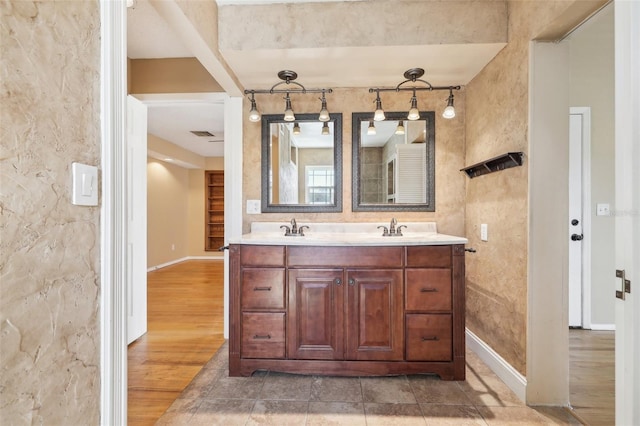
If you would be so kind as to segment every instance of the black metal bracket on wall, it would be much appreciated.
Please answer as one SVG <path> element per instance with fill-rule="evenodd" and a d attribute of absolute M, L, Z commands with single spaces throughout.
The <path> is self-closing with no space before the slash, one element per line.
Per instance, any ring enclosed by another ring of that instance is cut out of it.
<path fill-rule="evenodd" d="M 464 168 L 459 171 L 463 171 L 471 178 L 518 166 L 522 166 L 524 153 L 522 152 L 511 152 L 504 154 Z"/>

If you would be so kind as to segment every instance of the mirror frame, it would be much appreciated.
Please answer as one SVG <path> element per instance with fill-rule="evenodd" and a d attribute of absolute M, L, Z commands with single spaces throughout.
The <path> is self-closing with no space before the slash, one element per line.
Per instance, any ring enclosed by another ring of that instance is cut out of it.
<path fill-rule="evenodd" d="M 330 113 L 330 121 L 334 126 L 333 132 L 334 136 L 334 151 L 333 155 L 334 167 L 334 182 L 335 186 L 334 191 L 335 196 L 334 203 L 329 205 L 289 204 L 275 204 L 269 203 L 269 166 L 271 162 L 270 153 L 270 125 L 276 123 L 289 123 L 284 120 L 284 114 L 266 115 L 262 115 L 261 124 L 262 128 L 261 165 L 261 211 L 264 213 L 272 213 L 276 212 L 285 213 L 299 213 L 342 212 L 342 117 L 342 113 Z M 319 122 L 318 118 L 318 114 L 296 114 L 296 122 Z"/>
<path fill-rule="evenodd" d="M 426 136 L 427 162 L 426 169 L 428 183 L 427 181 L 426 195 L 427 203 L 413 204 L 388 204 L 384 203 L 374 204 L 364 204 L 360 202 L 361 197 L 360 190 L 360 157 L 361 133 L 360 133 L 362 122 L 373 121 L 374 112 L 360 113 L 352 113 L 352 209 L 354 212 L 371 211 L 410 211 L 435 212 L 435 111 L 420 111 L 420 116 L 419 120 L 424 120 L 427 128 Z M 386 120 L 407 120 L 407 112 L 385 112 Z"/>

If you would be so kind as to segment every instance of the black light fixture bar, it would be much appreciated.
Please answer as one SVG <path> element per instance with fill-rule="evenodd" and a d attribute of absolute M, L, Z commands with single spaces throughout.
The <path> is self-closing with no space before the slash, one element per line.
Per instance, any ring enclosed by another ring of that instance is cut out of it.
<path fill-rule="evenodd" d="M 244 90 L 244 94 L 265 94 L 288 93 L 300 93 L 304 94 L 309 93 L 331 93 L 334 91 L 330 88 L 312 88 L 308 89 L 298 82 L 294 81 L 297 77 L 297 73 L 289 70 L 283 70 L 278 73 L 278 77 L 283 80 L 275 84 L 269 89 L 262 89 L 258 90 L 252 89 L 248 90 Z M 277 89 L 278 86 L 285 85 L 290 85 L 292 84 L 298 87 L 296 88 Z"/>
<path fill-rule="evenodd" d="M 447 106 L 442 114 L 443 118 L 450 119 L 455 117 L 454 99 L 453 90 L 461 90 L 461 85 L 451 86 L 434 86 L 426 80 L 421 79 L 425 72 L 423 68 L 412 68 L 404 72 L 405 80 L 394 87 L 377 87 L 369 88 L 369 93 L 376 93 L 376 108 L 374 118 L 375 121 L 381 121 L 385 119 L 384 112 L 381 105 L 380 92 L 398 92 L 405 91 L 412 92 L 411 105 L 407 119 L 412 120 L 417 120 L 419 116 L 416 95 L 416 91 L 426 91 L 449 90 L 449 96 L 447 99 Z M 415 83 L 421 83 L 425 86 L 416 86 Z M 413 82 L 413 86 L 408 84 Z"/>

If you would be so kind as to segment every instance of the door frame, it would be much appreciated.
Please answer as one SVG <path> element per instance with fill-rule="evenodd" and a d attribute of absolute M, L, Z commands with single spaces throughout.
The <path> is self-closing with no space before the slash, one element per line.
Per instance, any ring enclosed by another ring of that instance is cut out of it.
<path fill-rule="evenodd" d="M 581 291 L 582 315 L 582 328 L 587 329 L 591 329 L 591 251 L 592 239 L 591 224 L 592 220 L 591 215 L 591 107 L 570 107 L 570 115 L 581 115 L 582 121 L 581 167 L 582 165 L 581 184 L 582 198 L 581 202 L 582 218 L 582 233 L 584 237 L 582 241 L 581 265 L 582 275 Z M 571 276 L 572 270 L 569 266 L 569 283 Z"/>
<path fill-rule="evenodd" d="M 126 343 L 127 325 L 126 299 L 127 259 L 127 212 L 126 133 L 127 60 L 126 46 L 127 28 L 127 8 L 125 1 L 100 0 L 101 64 L 100 72 L 101 150 L 102 185 L 100 246 L 101 252 L 100 279 L 100 425 L 127 424 L 127 347 Z M 188 45 L 198 45 L 198 59 L 216 72 L 211 74 L 231 96 L 225 95 L 225 242 L 242 234 L 242 213 L 243 138 L 242 93 L 214 53 L 206 48 L 206 44 L 193 29 L 186 16 L 179 13 L 174 15 L 179 22 L 171 22 L 175 30 Z M 228 276 L 229 256 L 225 251 L 225 337 L 228 337 Z M 166 1 L 161 6 L 174 10 L 180 7 L 173 1 Z"/>

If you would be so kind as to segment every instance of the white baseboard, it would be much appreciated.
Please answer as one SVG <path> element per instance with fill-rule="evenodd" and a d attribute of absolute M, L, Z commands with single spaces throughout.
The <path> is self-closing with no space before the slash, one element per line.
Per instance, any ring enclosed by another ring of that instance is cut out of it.
<path fill-rule="evenodd" d="M 590 329 L 596 331 L 615 331 L 615 324 L 596 324 L 592 323 Z"/>
<path fill-rule="evenodd" d="M 466 328 L 466 344 L 468 348 L 478 355 L 481 360 L 516 394 L 521 401 L 526 403 L 526 389 L 527 383 L 526 378 L 513 367 L 488 345 L 472 332 Z"/>
<path fill-rule="evenodd" d="M 188 260 L 212 260 L 219 261 L 224 260 L 224 254 L 213 256 L 188 256 L 157 265 L 148 268 L 146 272 L 151 272 L 168 266 L 182 262 Z"/>

